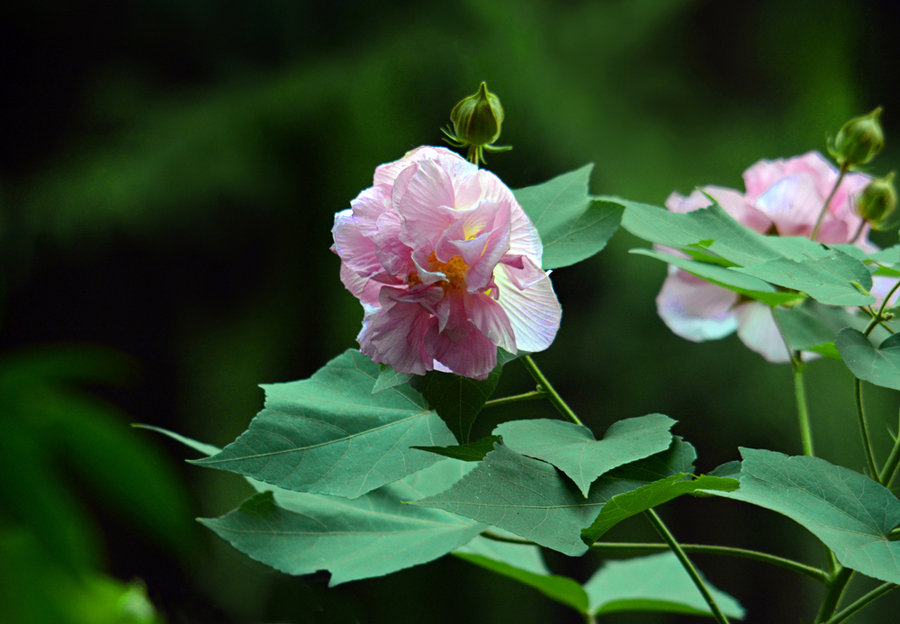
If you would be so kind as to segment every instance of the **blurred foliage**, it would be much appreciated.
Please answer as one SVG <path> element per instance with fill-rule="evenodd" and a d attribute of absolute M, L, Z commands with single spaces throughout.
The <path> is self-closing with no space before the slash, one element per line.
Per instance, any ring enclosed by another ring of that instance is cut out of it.
<path fill-rule="evenodd" d="M 878 175 L 897 167 L 898 97 L 888 2 L 637 0 L 463 0 L 448 3 L 290 2 L 222 5 L 209 0 L 109 3 L 44 1 L 0 7 L 0 59 L 9 88 L 2 102 L 3 149 L 0 153 L 0 291 L 6 299 L 0 326 L 3 369 L 0 465 L 15 477 L 0 484 L 3 543 L 27 569 L 77 569 L 145 580 L 154 603 L 173 621 L 337 621 L 458 620 L 458 605 L 479 604 L 482 621 L 507 621 L 514 606 L 537 621 L 565 621 L 566 615 L 514 584 L 450 560 L 384 579 L 327 590 L 319 580 L 276 577 L 183 523 L 193 515 L 218 515 L 248 494 L 226 478 L 177 467 L 183 451 L 173 444 L 164 463 L 143 432 L 127 430 L 129 420 L 153 423 L 222 445 L 243 429 L 262 402 L 257 383 L 304 378 L 355 341 L 361 310 L 337 279 L 338 260 L 328 252 L 332 215 L 370 183 L 373 167 L 423 143 L 438 143 L 452 104 L 486 79 L 506 110 L 503 140 L 515 150 L 489 157 L 488 166 L 513 187 L 528 186 L 594 161 L 591 191 L 661 204 L 669 192 L 709 183 L 740 188 L 740 173 L 756 160 L 817 150 L 849 118 L 883 104 L 887 146 L 872 168 Z M 659 411 L 680 420 L 676 432 L 697 444 L 700 472 L 737 457 L 737 445 L 799 451 L 788 369 L 767 365 L 733 338 L 694 346 L 668 333 L 652 305 L 665 270 L 655 262 L 626 254 L 637 242 L 623 231 L 596 259 L 553 274 L 566 315 L 556 344 L 538 360 L 585 422 L 600 432 L 613 420 Z M 759 533 L 779 533 L 782 555 L 817 558 L 817 546 L 783 519 L 736 508 L 698 515 L 695 503 L 663 510 L 679 536 L 759 548 Z M 833 462 L 862 467 L 853 418 L 852 382 L 837 362 L 810 365 L 810 401 L 818 451 Z M 746 604 L 755 621 L 781 621 L 813 590 L 799 580 L 720 560 L 702 561 L 707 577 Z M 895 425 L 895 395 L 874 390 L 869 396 L 873 428 Z M 71 591 L 34 572 L 35 604 L 52 605 Z M 559 559 L 550 565 L 587 579 L 597 562 Z M 60 350 L 50 344 L 100 344 L 133 357 L 136 367 L 103 349 Z M 519 392 L 527 376 L 510 369 L 497 392 Z M 134 367 L 136 373 L 126 388 L 106 386 Z M 472 434 L 478 438 L 494 426 L 486 414 Z M 619 622 L 663 621 L 660 617 L 616 616 Z M 451 576 L 465 585 L 452 593 L 440 589 Z M 82 597 L 108 591 L 80 583 Z M 858 621 L 884 621 L 875 607 Z M 180 558 L 157 553 L 184 548 Z"/>

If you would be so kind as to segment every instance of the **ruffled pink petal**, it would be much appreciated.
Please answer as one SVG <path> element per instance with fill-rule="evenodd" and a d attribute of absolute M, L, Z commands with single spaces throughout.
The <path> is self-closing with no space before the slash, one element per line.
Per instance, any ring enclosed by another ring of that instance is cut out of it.
<path fill-rule="evenodd" d="M 822 223 L 816 237 L 816 241 L 827 244 L 841 244 L 850 242 L 858 226 L 858 222 L 855 227 L 845 221 L 834 218 L 832 215 L 826 215 L 823 219 Z M 810 226 L 809 230 L 810 234 L 812 229 Z"/>
<path fill-rule="evenodd" d="M 412 249 L 401 241 L 402 225 L 399 215 L 391 211 L 383 213 L 377 220 L 377 230 L 371 235 L 371 239 L 375 245 L 375 253 L 385 270 L 394 275 L 406 275 L 412 270 L 411 257 Z"/>
<path fill-rule="evenodd" d="M 553 342 L 560 325 L 562 311 L 548 275 L 529 256 L 517 256 L 507 255 L 497 266 L 494 273 L 494 278 L 498 291 L 498 303 L 506 313 L 514 333 L 516 349 L 529 352 L 543 351 Z"/>
<path fill-rule="evenodd" d="M 368 276 L 363 276 L 342 264 L 340 268 L 340 278 L 347 290 L 360 300 L 362 304 L 377 305 L 379 301 L 379 293 L 384 283 Z"/>
<path fill-rule="evenodd" d="M 375 362 L 389 364 L 398 372 L 421 375 L 433 368 L 433 359 L 426 344 L 426 336 L 436 324 L 436 319 L 422 306 L 418 303 L 390 300 L 389 296 L 382 294 L 382 305 L 365 316 L 362 329 L 357 337 L 360 344 L 360 350 Z M 386 286 L 381 292 L 391 290 Z"/>
<path fill-rule="evenodd" d="M 439 332 L 432 325 L 426 337 L 429 349 L 433 354 L 435 359 L 456 374 L 476 379 L 485 379 L 496 366 L 497 362 L 497 346 L 470 322 L 457 327 L 455 332 L 451 334 L 447 332 Z"/>
<path fill-rule="evenodd" d="M 399 160 L 381 165 L 376 168 L 374 176 L 374 184 L 394 184 L 400 173 L 411 164 L 423 161 L 435 161 L 454 178 L 465 175 L 477 170 L 478 168 L 450 150 L 441 147 L 421 146 L 408 152 Z"/>
<path fill-rule="evenodd" d="M 747 347 L 764 357 L 767 361 L 775 363 L 790 362 L 790 354 L 774 321 L 771 308 L 764 304 L 757 302 L 747 302 L 735 307 L 735 314 L 738 320 L 738 336 Z"/>
<path fill-rule="evenodd" d="M 686 339 L 696 342 L 719 339 L 733 332 L 737 327 L 737 320 L 732 309 L 739 299 L 736 293 L 702 280 L 670 266 L 669 273 L 656 299 L 657 310 L 659 315 L 668 327 L 676 334 Z"/>
<path fill-rule="evenodd" d="M 775 225 L 780 235 L 786 235 L 809 236 L 823 206 L 825 197 L 820 195 L 812 175 L 801 173 L 783 178 L 774 184 L 756 200 L 755 206 L 769 217 Z"/>
<path fill-rule="evenodd" d="M 379 231 L 379 220 L 385 213 L 392 212 L 391 201 L 391 188 L 384 186 L 376 186 L 363 190 L 351 202 L 351 207 L 355 221 L 360 230 L 368 236 L 375 236 Z"/>
<path fill-rule="evenodd" d="M 402 172 L 401 176 L 407 183 L 404 189 L 395 185 L 392 200 L 393 209 L 400 215 L 403 224 L 404 242 L 411 247 L 433 246 L 443 231 L 455 221 L 454 198 L 452 184 L 446 173 L 430 161 L 423 161 Z"/>
<path fill-rule="evenodd" d="M 837 172 L 818 152 L 812 151 L 803 155 L 789 159 L 760 160 L 745 171 L 743 177 L 748 201 L 754 202 L 780 180 L 791 175 L 802 174 L 807 174 L 812 177 L 814 186 L 819 189 L 833 185 L 837 178 Z"/>
<path fill-rule="evenodd" d="M 382 266 L 375 253 L 375 244 L 361 231 L 351 210 L 347 209 L 336 214 L 332 231 L 334 243 L 332 249 L 341 259 L 343 264 L 353 271 L 365 275 L 370 275 L 382 270 Z"/>
<path fill-rule="evenodd" d="M 448 213 L 452 223 L 447 226 L 434 243 L 434 248 L 437 259 L 447 263 L 453 256 L 461 255 L 457 247 L 457 243 L 473 239 L 500 227 L 509 230 L 509 207 L 491 202 L 480 202 L 473 207 L 463 210 L 454 210 Z M 466 259 L 467 263 L 474 260 L 480 253 Z"/>
<path fill-rule="evenodd" d="M 509 250 L 509 226 L 499 226 L 494 230 L 470 241 L 456 243 L 461 255 L 469 266 L 467 274 L 467 290 L 471 293 L 481 292 L 489 286 L 496 266 Z"/>
<path fill-rule="evenodd" d="M 496 301 L 488 295 L 484 294 L 466 296 L 466 308 L 470 322 L 495 345 L 511 353 L 515 353 L 517 348 L 516 338 L 508 316 L 503 307 Z"/>

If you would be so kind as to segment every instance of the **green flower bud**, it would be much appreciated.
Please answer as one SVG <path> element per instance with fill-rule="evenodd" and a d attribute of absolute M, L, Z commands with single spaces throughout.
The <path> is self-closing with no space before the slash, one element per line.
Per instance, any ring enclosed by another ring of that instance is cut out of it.
<path fill-rule="evenodd" d="M 451 112 L 452 129 L 442 129 L 448 140 L 454 146 L 468 148 L 468 159 L 475 163 L 484 162 L 483 151 L 496 152 L 505 151 L 512 148 L 492 145 L 500 136 L 504 113 L 499 98 L 488 90 L 485 82 L 481 82 L 478 91 L 474 94 L 463 99 L 454 106 Z"/>
<path fill-rule="evenodd" d="M 884 135 L 879 119 L 883 108 L 879 107 L 870 113 L 850 120 L 841 128 L 833 142 L 829 147 L 829 151 L 841 167 L 849 167 L 868 163 L 882 148 L 884 144 Z"/>
<path fill-rule="evenodd" d="M 895 173 L 892 172 L 886 176 L 874 180 L 864 189 L 857 202 L 856 209 L 858 215 L 872 224 L 873 228 L 880 229 L 880 224 L 884 223 L 886 218 L 896 209 L 897 201 L 897 196 L 893 181 Z"/>

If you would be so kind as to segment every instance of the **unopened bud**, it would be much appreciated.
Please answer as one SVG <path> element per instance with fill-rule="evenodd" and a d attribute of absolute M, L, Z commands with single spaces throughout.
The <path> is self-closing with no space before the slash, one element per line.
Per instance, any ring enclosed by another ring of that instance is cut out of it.
<path fill-rule="evenodd" d="M 500 136 L 504 113 L 499 98 L 488 90 L 485 82 L 481 82 L 477 92 L 457 103 L 451 111 L 452 130 L 448 129 L 443 130 L 449 142 L 457 147 L 468 147 L 468 159 L 475 163 L 483 162 L 483 151 L 495 152 L 504 151 L 512 148 L 492 145 Z"/>
<path fill-rule="evenodd" d="M 884 134 L 879 120 L 882 110 L 880 106 L 869 114 L 851 119 L 841 128 L 829 149 L 830 153 L 841 167 L 849 167 L 868 163 L 882 148 L 884 144 Z"/>
<path fill-rule="evenodd" d="M 886 218 L 897 208 L 897 195 L 893 183 L 894 171 L 886 176 L 874 180 L 864 189 L 857 202 L 856 207 L 857 214 L 868 222 L 876 229 L 880 229 L 879 225 L 885 222 Z"/>

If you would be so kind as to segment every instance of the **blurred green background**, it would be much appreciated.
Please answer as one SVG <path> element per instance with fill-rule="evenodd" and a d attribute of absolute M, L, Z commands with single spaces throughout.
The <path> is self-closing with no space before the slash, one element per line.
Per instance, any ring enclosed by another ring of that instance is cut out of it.
<path fill-rule="evenodd" d="M 515 145 L 512 153 L 490 156 L 488 166 L 516 189 L 594 161 L 592 191 L 661 204 L 669 192 L 708 183 L 741 188 L 740 173 L 754 161 L 818 150 L 846 119 L 882 104 L 888 145 L 872 166 L 879 176 L 897 167 L 900 107 L 891 2 L 634 0 L 626 1 L 475 0 L 437 3 L 166 0 L 115 3 L 46 1 L 0 7 L 0 59 L 4 80 L 0 182 L 0 621 L 15 624 L 113 622 L 579 622 L 578 618 L 530 590 L 451 558 L 388 577 L 327 589 L 327 576 L 289 578 L 254 563 L 192 522 L 194 517 L 221 515 L 249 494 L 241 478 L 184 465 L 193 452 L 128 424 L 143 421 L 222 446 L 242 431 L 262 404 L 258 383 L 303 379 L 354 342 L 362 311 L 338 280 L 338 259 L 328 251 L 333 214 L 371 183 L 372 169 L 420 144 L 438 144 L 452 105 L 484 80 L 502 99 L 507 114 L 500 143 Z M 681 421 L 675 430 L 699 448 L 698 472 L 738 457 L 738 445 L 799 453 L 789 368 L 769 365 L 733 338 L 695 346 L 670 334 L 655 314 L 654 301 L 665 267 L 627 252 L 639 242 L 620 231 L 603 254 L 553 275 L 566 314 L 556 344 L 536 360 L 598 434 L 616 419 L 661 411 Z M 686 499 L 661 510 L 680 538 L 760 548 L 821 563 L 822 547 L 786 519 L 730 502 Z M 811 582 L 755 563 L 699 557 L 697 563 L 714 584 L 743 601 L 751 622 L 798 622 L 812 614 L 822 590 Z M 818 361 L 809 368 L 811 406 L 818 453 L 831 461 L 862 468 L 849 376 L 839 363 Z M 896 425 L 897 397 L 870 392 L 874 435 Z M 585 580 L 601 560 L 549 556 L 552 569 Z M 485 434 L 500 417 L 550 415 L 548 407 L 485 414 L 477 427 Z M 524 392 L 528 377 L 513 364 L 501 383 L 500 392 Z M 855 621 L 889 622 L 898 605 L 894 596 Z M 618 531 L 612 538 L 655 539 L 639 520 Z M 617 622 L 690 622 L 658 614 L 615 616 Z"/>

